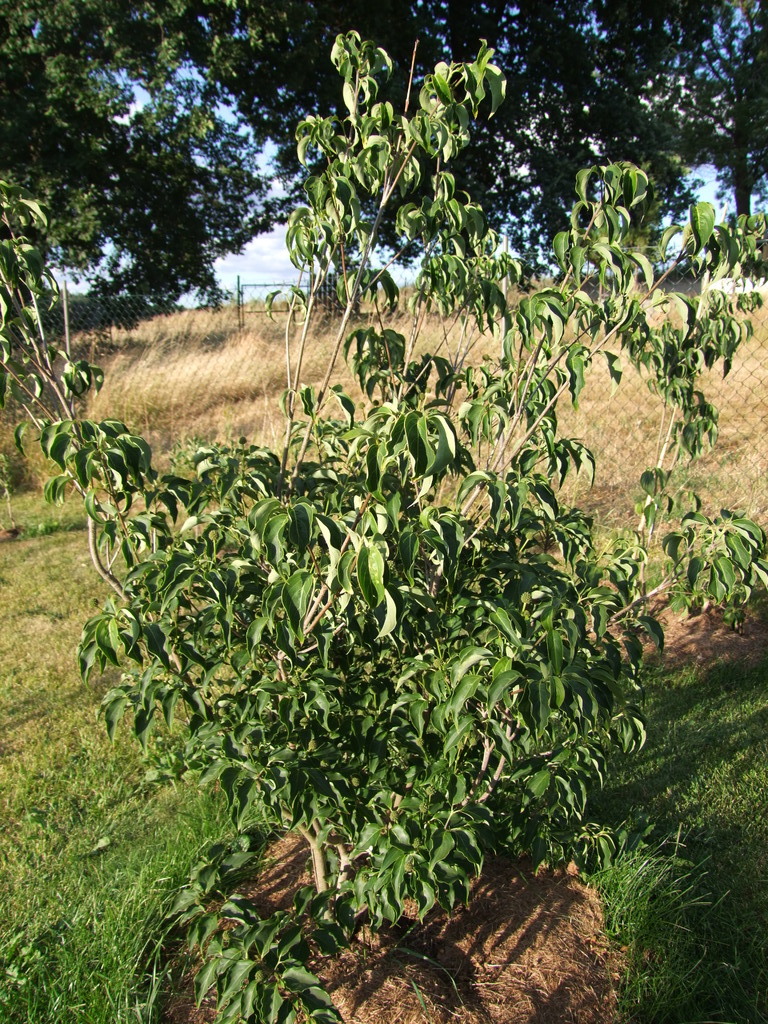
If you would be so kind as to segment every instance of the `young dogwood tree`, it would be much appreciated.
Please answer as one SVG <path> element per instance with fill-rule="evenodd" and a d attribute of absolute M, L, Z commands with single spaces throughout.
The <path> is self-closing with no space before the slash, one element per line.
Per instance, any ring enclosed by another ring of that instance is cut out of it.
<path fill-rule="evenodd" d="M 221 1021 L 332 1021 L 340 1018 L 306 961 L 341 948 L 363 920 L 375 930 L 415 906 L 419 915 L 466 900 L 488 850 L 529 850 L 536 863 L 612 852 L 611 834 L 586 819 L 587 794 L 602 779 L 609 750 L 640 747 L 645 732 L 637 702 L 643 631 L 661 646 L 662 629 L 649 613 L 642 575 L 650 533 L 667 511 L 668 453 L 697 454 L 716 432 L 716 414 L 696 386 L 702 370 L 721 360 L 726 368 L 749 329 L 734 297 L 710 288 L 699 295 L 669 294 L 662 286 L 672 267 L 685 265 L 712 278 L 737 275 L 756 259 L 765 220 L 743 217 L 733 229 L 717 223 L 708 203 L 693 206 L 688 224 L 666 231 L 655 266 L 628 242 L 651 192 L 645 174 L 627 163 L 588 168 L 578 176 L 572 222 L 554 240 L 557 282 L 509 304 L 504 292 L 521 274 L 469 197 L 457 191 L 449 168 L 482 108 L 492 114 L 504 98 L 504 80 L 485 45 L 472 64 L 439 64 L 398 111 L 382 92 L 391 67 L 386 53 L 352 33 L 337 40 L 332 57 L 342 79 L 346 119 L 312 117 L 297 128 L 299 158 L 323 166 L 306 181 L 307 204 L 290 218 L 287 246 L 305 285 L 292 290 L 282 448 L 212 445 L 197 452 L 195 480 L 155 473 L 147 444 L 117 421 L 94 423 L 79 416 L 79 397 L 100 382 L 99 370 L 56 349 L 42 334 L 36 305 L 52 285 L 22 233 L 24 218 L 42 219 L 45 213 L 16 188 L 1 185 L 7 237 L 0 245 L 1 391 L 23 404 L 58 472 L 47 487 L 53 500 L 72 484 L 83 496 L 91 525 L 92 556 L 118 596 L 85 625 L 80 652 L 83 673 L 118 664 L 125 674 L 103 703 L 110 733 L 127 710 L 140 742 L 146 743 L 158 714 L 184 725 L 186 762 L 224 790 L 241 829 L 256 820 L 304 838 L 315 884 L 296 893 L 295 908 L 263 919 L 248 900 L 235 895 L 213 913 L 207 897 L 249 854 L 217 849 L 175 907 L 206 956 L 196 982 L 200 998 L 215 984 Z M 576 402 L 598 358 L 618 381 L 622 359 L 640 369 L 669 406 L 672 421 L 658 461 L 643 477 L 642 528 L 632 541 L 596 546 L 590 517 L 564 502 L 560 488 L 568 473 L 595 469 L 591 451 L 557 429 L 560 401 Z M 694 509 L 665 538 L 662 582 L 652 591 L 678 600 L 743 601 L 767 572 L 762 528 L 732 512 L 710 519 Z M 315 387 L 305 384 L 304 366 L 322 290 L 334 278 L 341 310 L 328 369 Z M 400 300 L 390 264 L 416 250 L 422 267 L 407 303 L 410 319 L 388 319 Z M 451 325 L 438 352 L 427 352 L 420 333 L 430 313 Z M 401 248 L 384 266 L 376 241 L 387 217 L 394 217 Z M 345 356 L 361 387 L 355 398 L 337 384 L 336 364 Z M 408 196 L 426 180 L 432 195 L 415 203 Z M 493 354 L 475 357 L 477 338 Z"/>

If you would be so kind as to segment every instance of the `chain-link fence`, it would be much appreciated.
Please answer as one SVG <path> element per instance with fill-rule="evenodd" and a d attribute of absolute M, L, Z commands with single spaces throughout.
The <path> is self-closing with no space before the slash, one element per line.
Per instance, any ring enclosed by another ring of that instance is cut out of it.
<path fill-rule="evenodd" d="M 701 374 L 699 389 L 718 412 L 717 444 L 695 461 L 680 460 L 672 465 L 668 456 L 663 465 L 673 470 L 672 489 L 690 505 L 695 494 L 702 500 L 705 511 L 716 511 L 723 507 L 743 509 L 764 520 L 768 519 L 768 452 L 764 442 L 768 420 L 768 292 L 763 288 L 752 312 L 745 314 L 751 324 L 751 337 L 739 347 L 729 372 L 724 375 L 722 364 Z M 620 385 L 613 382 L 606 363 L 598 358 L 594 363 L 577 409 L 563 410 L 561 424 L 573 436 L 580 437 L 596 455 L 597 469 L 595 484 L 587 490 L 586 483 L 577 488 L 579 502 L 594 511 L 602 521 L 615 525 L 630 525 L 636 521 L 632 515 L 633 503 L 645 499 L 638 485 L 641 472 L 655 465 L 670 428 L 672 413 L 650 389 L 647 379 L 625 363 Z M 700 283 L 683 280 L 669 284 L 676 291 L 699 291 Z"/>
<path fill-rule="evenodd" d="M 190 309 L 135 297 L 105 297 L 69 295 L 51 311 L 48 328 L 59 334 L 69 333 L 71 345 L 102 363 L 107 374 L 104 389 L 94 402 L 94 414 L 118 417 L 151 435 L 160 451 L 168 452 L 190 438 L 247 436 L 263 442 L 279 444 L 280 426 L 276 399 L 286 385 L 284 361 L 285 303 L 277 302 L 275 319 L 264 316 L 266 292 L 290 288 L 284 283 L 240 286 L 236 301 L 216 309 Z M 757 515 L 768 516 L 768 453 L 763 442 L 768 419 L 768 304 L 749 314 L 754 327 L 752 338 L 741 347 L 727 376 L 711 371 L 704 374 L 702 390 L 720 412 L 718 446 L 692 465 L 679 465 L 674 472 L 679 488 L 695 488 L 710 505 L 739 506 Z M 597 454 L 598 474 L 593 488 L 580 487 L 579 501 L 610 523 L 627 523 L 642 470 L 655 463 L 660 441 L 668 426 L 668 414 L 638 374 L 627 369 L 617 388 L 600 358 L 592 368 L 577 410 L 563 409 L 563 428 L 584 440 Z M 331 329 L 318 331 L 304 366 L 305 380 L 319 379 L 327 366 Z"/>

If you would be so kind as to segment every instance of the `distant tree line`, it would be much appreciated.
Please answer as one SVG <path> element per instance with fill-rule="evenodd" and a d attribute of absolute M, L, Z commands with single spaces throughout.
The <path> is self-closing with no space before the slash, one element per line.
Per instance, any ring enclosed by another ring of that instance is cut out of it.
<path fill-rule="evenodd" d="M 507 99 L 494 119 L 478 134 L 456 168 L 458 186 L 471 190 L 517 252 L 536 255 L 571 206 L 574 175 L 583 165 L 624 158 L 643 166 L 655 182 L 657 215 L 679 212 L 691 199 L 690 167 L 714 164 L 723 190 L 733 193 L 732 211 L 748 213 L 753 196 L 764 197 L 768 177 L 768 38 L 764 0 L 701 3 L 694 0 L 526 0 L 507 2 L 324 0 L 159 0 L 126 4 L 117 0 L 0 0 L 0 176 L 24 185 L 49 204 L 54 217 L 42 244 L 56 264 L 87 277 L 102 292 L 176 296 L 191 290 L 216 299 L 214 261 L 274 226 L 301 195 L 292 133 L 299 118 L 339 108 L 328 52 L 337 33 L 353 29 L 385 46 L 397 63 L 391 94 L 404 95 L 416 39 L 416 75 L 439 59 L 464 59 L 486 38 L 508 79 Z"/>

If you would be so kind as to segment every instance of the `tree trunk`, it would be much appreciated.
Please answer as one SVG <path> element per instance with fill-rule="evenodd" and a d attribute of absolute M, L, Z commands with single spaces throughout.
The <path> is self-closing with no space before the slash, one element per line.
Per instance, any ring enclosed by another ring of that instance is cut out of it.
<path fill-rule="evenodd" d="M 748 182 L 743 181 L 735 178 L 734 189 L 737 215 L 745 215 L 749 216 L 751 213 L 751 189 Z"/>
<path fill-rule="evenodd" d="M 749 216 L 751 212 L 751 195 L 754 182 L 749 169 L 747 152 L 735 138 L 734 143 L 734 153 L 731 165 L 733 180 L 734 195 L 736 204 L 736 214 Z"/>

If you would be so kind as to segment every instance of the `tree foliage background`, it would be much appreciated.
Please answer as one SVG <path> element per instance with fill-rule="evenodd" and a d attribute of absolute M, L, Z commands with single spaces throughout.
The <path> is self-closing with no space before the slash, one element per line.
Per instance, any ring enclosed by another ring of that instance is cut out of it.
<path fill-rule="evenodd" d="M 710 31 L 702 40 L 698 48 L 680 55 L 680 73 L 677 79 L 677 105 L 683 113 L 681 131 L 681 152 L 690 163 L 712 163 L 717 170 L 722 197 L 732 196 L 737 214 L 750 214 L 752 196 L 765 202 L 768 186 L 768 13 L 760 0 L 738 4 L 724 4 L 719 7 Z"/>
<path fill-rule="evenodd" d="M 765 13 L 760 0 L 703 5 L 686 0 L 607 3 L 603 0 L 449 3 L 384 0 L 380 3 L 289 0 L 277 5 L 254 0 L 165 0 L 124 5 L 113 0 L 0 0 L 0 176 L 19 182 L 47 201 L 54 214 L 43 244 L 55 264 L 86 275 L 102 290 L 178 295 L 189 290 L 216 299 L 215 260 L 272 227 L 295 203 L 300 183 L 292 127 L 305 115 L 340 107 L 325 57 L 337 33 L 354 28 L 387 48 L 397 67 L 389 89 L 396 98 L 404 96 L 414 42 L 418 38 L 417 72 L 441 59 L 464 59 L 486 38 L 509 81 L 508 98 L 495 121 L 478 132 L 456 169 L 457 180 L 482 202 L 494 225 L 505 230 L 514 250 L 535 259 L 572 202 L 572 182 L 579 167 L 610 159 L 628 159 L 645 168 L 655 183 L 659 213 L 679 214 L 692 197 L 685 176 L 689 163 L 712 162 L 719 168 L 723 185 L 737 189 L 739 213 L 765 177 L 765 77 L 753 73 L 765 60 Z"/>

